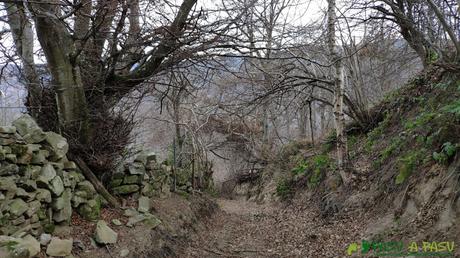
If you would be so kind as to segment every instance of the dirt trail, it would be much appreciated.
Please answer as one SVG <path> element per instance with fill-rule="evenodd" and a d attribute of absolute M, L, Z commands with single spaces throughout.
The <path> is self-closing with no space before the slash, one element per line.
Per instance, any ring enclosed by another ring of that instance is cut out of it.
<path fill-rule="evenodd" d="M 193 236 L 188 246 L 178 257 L 345 257 L 345 251 L 348 244 L 360 240 L 359 225 L 353 218 L 337 219 L 331 221 L 326 221 L 320 218 L 319 212 L 315 207 L 298 204 L 294 204 L 284 208 L 272 205 L 259 205 L 255 203 L 242 200 L 233 200 L 217 199 L 220 209 L 206 224 L 206 229 Z"/>

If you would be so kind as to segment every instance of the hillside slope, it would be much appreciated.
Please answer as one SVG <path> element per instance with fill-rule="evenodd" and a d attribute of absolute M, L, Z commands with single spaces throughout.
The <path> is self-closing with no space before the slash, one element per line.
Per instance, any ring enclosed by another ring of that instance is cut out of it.
<path fill-rule="evenodd" d="M 424 251 L 422 241 L 437 242 L 432 246 L 431 251 L 442 250 L 434 248 L 439 242 L 446 241 L 459 243 L 460 185 L 460 159 L 458 153 L 460 146 L 460 77 L 456 74 L 440 68 L 433 69 L 425 72 L 400 89 L 387 96 L 384 101 L 370 111 L 372 115 L 378 122 L 367 131 L 359 130 L 350 125 L 348 134 L 349 168 L 353 178 L 352 183 L 346 187 L 340 184 L 340 179 L 335 170 L 334 151 L 335 140 L 332 133 L 320 146 L 297 142 L 286 146 L 280 154 L 279 159 L 268 165 L 257 181 L 245 183 L 237 187 L 236 193 L 249 199 L 261 202 L 279 199 L 298 203 L 300 198 L 305 205 L 315 204 L 319 206 L 323 218 L 330 220 L 346 217 L 360 217 L 365 214 L 369 221 L 357 220 L 363 239 L 356 239 L 360 244 L 362 240 L 378 242 L 403 241 L 406 247 L 413 241 L 419 241 L 419 251 Z M 460 255 L 458 247 L 455 254 Z"/>

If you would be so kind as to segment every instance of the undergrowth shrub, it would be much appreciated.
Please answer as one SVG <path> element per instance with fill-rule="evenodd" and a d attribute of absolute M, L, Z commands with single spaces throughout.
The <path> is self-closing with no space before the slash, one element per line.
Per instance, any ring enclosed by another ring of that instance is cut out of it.
<path fill-rule="evenodd" d="M 287 178 L 282 178 L 278 180 L 276 188 L 276 195 L 280 197 L 283 200 L 285 200 L 291 197 L 293 197 L 292 196 L 294 192 L 293 188 L 293 184 L 291 180 Z"/>

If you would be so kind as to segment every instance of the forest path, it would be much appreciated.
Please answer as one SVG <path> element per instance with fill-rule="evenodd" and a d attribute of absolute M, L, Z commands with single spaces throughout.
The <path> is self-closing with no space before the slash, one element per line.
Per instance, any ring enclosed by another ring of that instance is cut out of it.
<path fill-rule="evenodd" d="M 286 207 L 280 207 L 276 205 L 265 204 L 261 205 L 243 200 L 217 199 L 220 209 L 206 223 L 205 228 L 194 235 L 185 250 L 177 257 L 316 257 L 345 257 L 345 250 L 349 243 L 360 241 L 359 226 L 353 218 L 337 219 L 326 221 L 321 218 L 317 209 L 312 205 L 308 206 L 292 204 Z"/>

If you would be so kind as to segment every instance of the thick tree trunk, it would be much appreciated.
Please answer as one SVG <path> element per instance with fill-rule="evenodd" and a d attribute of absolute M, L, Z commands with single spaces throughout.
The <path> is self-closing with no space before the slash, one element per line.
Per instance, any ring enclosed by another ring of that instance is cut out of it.
<path fill-rule="evenodd" d="M 331 59 L 334 65 L 334 79 L 335 83 L 334 100 L 334 117 L 337 141 L 337 161 L 338 171 L 345 185 L 350 181 L 346 171 L 347 155 L 347 141 L 344 129 L 344 124 L 345 120 L 343 108 L 345 84 L 344 83 L 344 72 L 343 65 L 336 41 L 335 28 L 337 21 L 336 13 L 335 12 L 336 4 L 335 0 L 328 0 L 328 43 Z"/>
<path fill-rule="evenodd" d="M 6 8 L 8 20 L 8 23 L 12 32 L 13 38 L 17 52 L 22 62 L 23 74 L 23 78 L 28 91 L 28 94 L 26 104 L 32 116 L 37 118 L 40 111 L 41 103 L 41 91 L 40 82 L 35 67 L 33 48 L 34 42 L 34 34 L 32 24 L 29 19 L 22 2 L 15 4 L 6 4 Z"/>
<path fill-rule="evenodd" d="M 80 143 L 85 144 L 90 141 L 89 124 L 90 126 L 88 107 L 82 82 L 78 64 L 74 56 L 75 52 L 74 43 L 68 30 L 61 20 L 57 18 L 59 5 L 53 4 L 48 1 L 41 3 L 32 5 L 38 39 L 44 51 L 52 77 L 52 81 L 56 95 L 59 123 L 61 128 L 67 136 L 76 137 Z"/>

